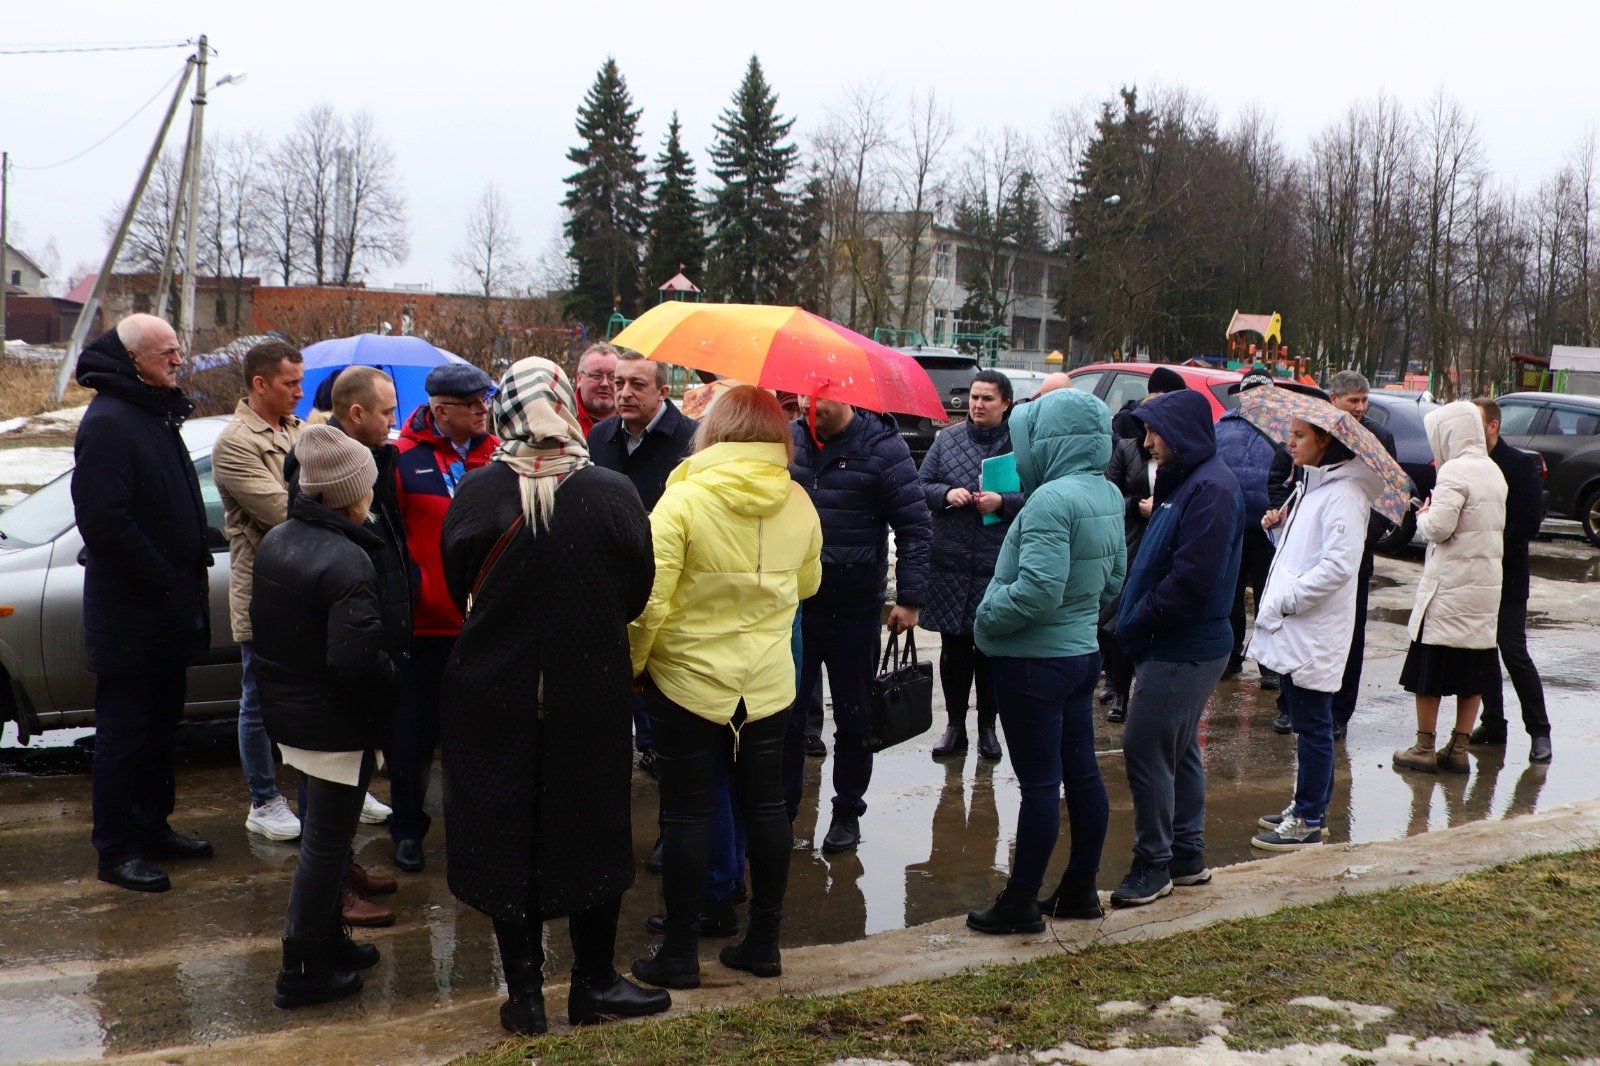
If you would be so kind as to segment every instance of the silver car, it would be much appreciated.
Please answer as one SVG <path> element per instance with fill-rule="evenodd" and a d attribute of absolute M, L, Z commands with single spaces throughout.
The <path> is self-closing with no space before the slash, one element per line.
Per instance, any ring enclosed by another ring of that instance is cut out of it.
<path fill-rule="evenodd" d="M 20 740 L 50 729 L 93 725 L 95 681 L 87 666 L 82 611 L 84 545 L 75 523 L 68 471 L 0 515 L 0 722 L 15 720 Z M 228 605 L 229 559 L 222 502 L 212 480 L 211 447 L 230 419 L 212 416 L 187 422 L 181 431 L 196 468 L 207 515 L 207 541 L 215 562 L 209 573 L 212 636 L 208 661 L 189 670 L 187 718 L 235 716 L 240 692 L 240 652 L 231 635 Z"/>

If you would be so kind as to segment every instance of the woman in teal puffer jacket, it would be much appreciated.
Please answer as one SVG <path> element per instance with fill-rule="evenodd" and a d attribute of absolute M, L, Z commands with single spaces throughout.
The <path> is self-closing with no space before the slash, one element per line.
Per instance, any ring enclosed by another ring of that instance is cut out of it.
<path fill-rule="evenodd" d="M 1060 390 L 1015 408 L 1009 424 L 1025 503 L 1004 539 L 992 581 L 977 610 L 974 631 L 977 646 L 991 658 L 997 708 L 1021 791 L 1014 862 L 1009 881 L 991 909 L 969 912 L 968 926 L 988 934 L 1042 931 L 1041 910 L 1056 917 L 1095 918 L 1101 914 L 1095 883 L 1108 820 L 1108 800 L 1095 758 L 1092 698 L 1100 667 L 1096 633 L 1099 610 L 1120 591 L 1126 567 L 1122 496 L 1104 475 L 1111 451 L 1110 413 L 1101 401 L 1082 391 Z M 1059 800 L 1064 788 L 1070 822 L 1071 856 L 1057 892 L 1043 902 L 1036 899 L 1060 829 Z"/>

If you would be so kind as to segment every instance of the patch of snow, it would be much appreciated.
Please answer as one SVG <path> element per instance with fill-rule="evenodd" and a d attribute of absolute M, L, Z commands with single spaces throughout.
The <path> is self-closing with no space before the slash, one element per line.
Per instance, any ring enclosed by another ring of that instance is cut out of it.
<path fill-rule="evenodd" d="M 1343 1000 L 1332 1000 L 1322 996 L 1298 997 L 1289 1001 L 1289 1005 L 1305 1007 L 1342 1014 L 1349 1018 L 1354 1027 L 1359 1030 L 1370 1024 L 1386 1019 L 1394 1014 L 1393 1010 L 1385 1006 L 1366 1005 Z"/>
<path fill-rule="evenodd" d="M 37 424 L 36 428 L 43 429 L 60 428 L 74 428 L 80 423 L 87 409 L 87 404 L 79 406 L 41 413 L 32 420 Z"/>
<path fill-rule="evenodd" d="M 1097 1005 L 1097 1011 L 1103 1016 L 1118 1016 L 1134 1014 L 1141 1014 L 1147 1011 L 1148 1007 L 1145 1003 L 1138 1001 L 1114 1000 Z"/>
<path fill-rule="evenodd" d="M 0 421 L 0 434 L 6 434 L 23 427 L 28 423 L 29 418 L 25 417 L 18 417 Z"/>
<path fill-rule="evenodd" d="M 1222 1021 L 1231 1005 L 1223 1001 L 1207 997 L 1179 997 L 1171 998 L 1156 1009 L 1153 1016 L 1157 1019 L 1190 1018 L 1201 1021 L 1215 1023 Z"/>
<path fill-rule="evenodd" d="M 73 466 L 73 447 L 68 446 L 20 447 L 0 450 L 0 484 L 16 486 L 43 486 Z"/>
<path fill-rule="evenodd" d="M 1358 1049 L 1340 1043 L 1300 1044 L 1259 1052 L 1230 1049 L 1220 1035 L 1207 1036 L 1194 1046 L 1161 1048 L 1115 1048 L 1103 1051 L 1080 1047 L 1069 1042 L 1031 1056 L 1038 1063 L 1068 1062 L 1088 1066 L 1298 1066 L 1343 1066 L 1353 1060 L 1389 1066 L 1490 1066 L 1521 1066 L 1532 1062 L 1527 1050 L 1498 1047 L 1486 1032 L 1420 1039 L 1400 1034 L 1390 1035 L 1384 1046 L 1373 1050 Z"/>

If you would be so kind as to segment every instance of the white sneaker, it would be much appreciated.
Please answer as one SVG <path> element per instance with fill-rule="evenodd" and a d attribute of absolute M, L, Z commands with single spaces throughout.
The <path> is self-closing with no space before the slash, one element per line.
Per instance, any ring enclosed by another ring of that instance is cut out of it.
<path fill-rule="evenodd" d="M 252 807 L 246 821 L 247 830 L 273 841 L 293 841 L 301 836 L 301 824 L 299 818 L 291 811 L 284 797 L 280 794 L 266 803 Z"/>
<path fill-rule="evenodd" d="M 366 824 L 381 824 L 388 821 L 393 810 L 368 792 L 365 797 L 360 817 L 360 822 Z"/>

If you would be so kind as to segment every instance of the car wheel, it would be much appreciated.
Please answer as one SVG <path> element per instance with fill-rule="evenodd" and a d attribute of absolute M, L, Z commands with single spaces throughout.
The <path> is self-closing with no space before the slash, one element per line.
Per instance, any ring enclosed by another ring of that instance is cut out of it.
<path fill-rule="evenodd" d="M 1590 492 L 1581 503 L 1579 509 L 1579 517 L 1585 534 L 1592 544 L 1600 546 L 1600 488 Z"/>
<path fill-rule="evenodd" d="M 1388 553 L 1402 552 L 1410 545 L 1416 534 L 1416 520 L 1414 512 L 1408 511 L 1400 523 L 1391 528 L 1389 532 L 1379 539 L 1375 546 L 1379 550 Z"/>

